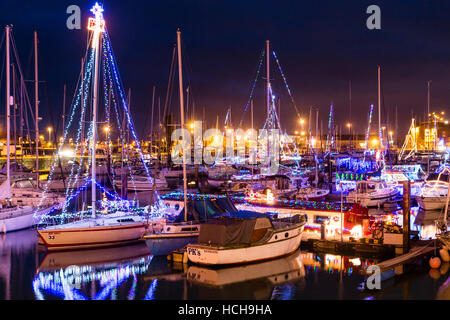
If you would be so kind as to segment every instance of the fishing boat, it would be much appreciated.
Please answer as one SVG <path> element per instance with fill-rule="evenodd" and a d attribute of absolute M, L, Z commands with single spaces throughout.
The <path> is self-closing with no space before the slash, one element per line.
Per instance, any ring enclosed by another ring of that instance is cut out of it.
<path fill-rule="evenodd" d="M 299 249 L 301 237 L 306 220 L 304 216 L 297 215 L 290 218 L 278 219 L 253 213 L 243 212 L 241 218 L 231 217 L 223 217 L 204 223 L 200 232 L 198 244 L 188 244 L 187 249 L 188 259 L 193 263 L 205 265 L 221 265 L 240 264 L 272 259 L 288 255 Z"/>
<path fill-rule="evenodd" d="M 381 206 L 383 204 L 387 201 L 394 199 L 398 195 L 398 191 L 396 188 L 388 186 L 385 181 L 381 180 L 374 180 L 361 181 L 357 181 L 356 190 L 352 191 L 348 194 L 346 198 L 348 202 L 353 203 L 360 203 L 362 206 L 367 207 Z"/>
<path fill-rule="evenodd" d="M 422 185 L 422 190 L 417 196 L 416 194 L 416 199 L 420 207 L 425 210 L 438 210 L 443 209 L 445 205 L 448 192 L 448 187 L 450 180 L 450 170 L 446 168 L 440 172 L 436 173 L 431 173 L 427 178 L 423 186 Z"/>

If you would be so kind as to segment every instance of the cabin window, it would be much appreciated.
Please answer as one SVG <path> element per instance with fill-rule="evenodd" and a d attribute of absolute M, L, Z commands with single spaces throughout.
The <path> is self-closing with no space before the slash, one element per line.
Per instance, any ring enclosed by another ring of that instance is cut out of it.
<path fill-rule="evenodd" d="M 286 232 L 285 235 L 286 239 L 289 235 L 289 233 Z"/>
<path fill-rule="evenodd" d="M 179 210 L 180 206 L 179 204 L 176 204 L 174 207 L 175 210 Z"/>
<path fill-rule="evenodd" d="M 196 227 L 184 227 L 186 228 L 181 228 L 181 231 L 198 231 L 198 228 Z"/>
<path fill-rule="evenodd" d="M 130 218 L 126 218 L 122 219 L 120 219 L 116 220 L 120 223 L 125 222 L 134 222 L 134 220 Z"/>

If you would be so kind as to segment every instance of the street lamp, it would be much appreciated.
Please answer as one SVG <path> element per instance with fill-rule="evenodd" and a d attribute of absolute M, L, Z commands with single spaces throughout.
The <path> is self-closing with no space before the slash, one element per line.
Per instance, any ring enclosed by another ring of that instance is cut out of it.
<path fill-rule="evenodd" d="M 51 141 L 51 137 L 52 127 L 48 127 L 47 129 L 49 136 L 48 141 Z"/>

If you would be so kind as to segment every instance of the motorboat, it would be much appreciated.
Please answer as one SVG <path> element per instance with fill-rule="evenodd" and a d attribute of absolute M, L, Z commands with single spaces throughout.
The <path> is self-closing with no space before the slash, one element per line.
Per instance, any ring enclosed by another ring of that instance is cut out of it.
<path fill-rule="evenodd" d="M 57 193 L 47 192 L 44 194 L 42 189 L 37 187 L 35 182 L 31 179 L 21 179 L 23 180 L 18 180 L 12 183 L 11 187 L 12 197 L 11 201 L 12 205 L 20 205 L 31 206 L 36 207 L 40 205 L 43 206 L 50 206 L 57 205 L 65 201 L 65 197 L 61 196 Z"/>
<path fill-rule="evenodd" d="M 385 181 L 372 179 L 371 180 L 361 181 L 357 181 L 356 189 L 348 194 L 346 198 L 348 202 L 353 203 L 359 203 L 365 207 L 371 207 L 380 206 L 387 201 L 394 199 L 398 194 L 398 190 L 394 187 L 389 187 Z"/>
<path fill-rule="evenodd" d="M 253 212 L 242 212 L 234 214 L 232 217 L 221 217 L 204 223 L 200 231 L 198 244 L 187 244 L 187 254 L 190 262 L 203 265 L 227 265 L 248 263 L 277 258 L 291 254 L 299 248 L 303 229 L 306 223 L 306 217 L 298 215 L 288 218 L 277 218 Z"/>
<path fill-rule="evenodd" d="M 445 205 L 448 192 L 450 178 L 449 169 L 445 169 L 438 173 L 431 173 L 427 178 L 424 184 L 420 193 L 415 197 L 420 207 L 425 210 L 438 210 L 443 209 Z"/>

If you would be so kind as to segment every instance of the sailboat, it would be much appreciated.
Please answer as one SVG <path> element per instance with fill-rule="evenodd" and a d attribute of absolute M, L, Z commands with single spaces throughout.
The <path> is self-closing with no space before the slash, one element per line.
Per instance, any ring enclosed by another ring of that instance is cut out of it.
<path fill-rule="evenodd" d="M 12 206 L 11 202 L 12 194 L 11 190 L 10 165 L 10 108 L 11 104 L 10 87 L 10 54 L 9 50 L 10 38 L 10 26 L 6 26 L 6 94 L 5 92 L 6 100 L 6 120 L 7 124 L 6 128 L 7 138 L 7 152 L 6 175 L 6 179 L 0 186 L 0 233 L 4 233 L 17 230 L 28 228 L 34 225 L 33 213 L 33 208 L 29 206 Z"/>
<path fill-rule="evenodd" d="M 113 56 L 103 17 L 103 8 L 96 3 L 91 10 L 96 18 L 89 18 L 88 30 L 92 31 L 90 45 L 90 59 L 86 66 L 87 70 L 83 80 L 89 79 L 94 67 L 93 75 L 94 79 L 93 88 L 91 135 L 90 139 L 91 155 L 91 179 L 87 182 L 91 184 L 92 194 L 90 216 L 88 212 L 81 212 L 70 218 L 64 219 L 62 223 L 46 226 L 38 229 L 39 243 L 45 245 L 48 250 L 74 249 L 109 246 L 137 241 L 146 228 L 145 220 L 140 216 L 130 210 L 128 206 L 118 207 L 110 212 L 107 207 L 103 210 L 97 209 L 96 190 L 102 188 L 96 180 L 97 113 L 98 99 L 99 57 L 102 47 L 111 72 L 118 78 L 116 62 Z M 122 99 L 124 94 L 117 79 L 119 92 Z M 127 201 L 114 196 L 115 201 L 129 203 Z M 66 203 L 78 194 L 74 193 L 66 199 Z M 83 86 L 83 82 L 80 87 L 89 88 L 90 82 Z M 65 141 L 68 129 L 67 127 L 64 136 Z M 131 117 L 126 113 L 129 122 Z M 107 193 L 104 187 L 103 192 Z"/>
<path fill-rule="evenodd" d="M 187 178 L 185 152 L 183 152 L 183 161 L 182 165 L 183 171 L 183 183 L 184 217 L 184 221 L 178 222 L 163 221 L 164 226 L 160 232 L 150 232 L 142 236 L 153 255 L 162 255 L 167 254 L 174 250 L 179 249 L 192 242 L 196 242 L 200 229 L 200 221 L 197 219 L 193 219 L 194 221 L 188 221 L 188 213 L 189 207 L 187 201 Z M 182 71 L 181 50 L 181 33 L 179 29 L 177 31 L 177 45 L 178 57 L 179 79 L 180 101 L 181 127 L 184 128 L 184 108 Z"/>

